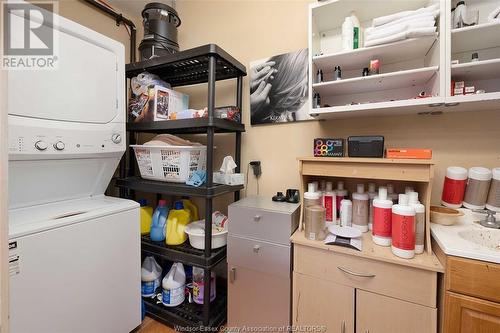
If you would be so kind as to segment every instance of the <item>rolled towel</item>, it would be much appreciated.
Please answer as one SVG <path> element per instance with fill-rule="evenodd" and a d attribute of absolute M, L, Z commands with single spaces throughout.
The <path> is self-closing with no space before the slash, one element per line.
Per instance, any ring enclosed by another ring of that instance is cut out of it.
<path fill-rule="evenodd" d="M 406 37 L 409 38 L 415 38 L 433 35 L 437 34 L 436 33 L 436 27 L 426 27 L 424 28 L 419 28 L 411 29 L 406 32 Z"/>
<path fill-rule="evenodd" d="M 439 13 L 440 12 L 436 11 L 434 12 L 424 13 L 413 15 L 408 16 L 394 21 L 381 26 L 375 28 L 388 27 L 397 24 L 413 22 L 424 22 L 435 21 L 435 20 Z"/>
<path fill-rule="evenodd" d="M 379 39 L 388 37 L 395 34 L 402 32 L 407 31 L 408 27 L 407 25 L 403 24 L 397 24 L 399 25 L 394 25 L 387 28 L 381 29 L 376 28 L 376 29 L 372 31 L 368 31 L 368 28 L 365 34 L 365 42 Z"/>
<path fill-rule="evenodd" d="M 373 19 L 372 25 L 375 27 L 383 25 L 388 23 L 405 17 L 414 14 L 416 14 L 428 12 L 433 12 L 439 9 L 439 4 L 437 3 L 430 6 L 410 11 L 405 11 L 385 16 L 380 17 Z"/>
<path fill-rule="evenodd" d="M 493 22 L 500 21 L 500 7 L 499 7 L 494 10 L 488 15 L 488 20 L 489 22 Z"/>

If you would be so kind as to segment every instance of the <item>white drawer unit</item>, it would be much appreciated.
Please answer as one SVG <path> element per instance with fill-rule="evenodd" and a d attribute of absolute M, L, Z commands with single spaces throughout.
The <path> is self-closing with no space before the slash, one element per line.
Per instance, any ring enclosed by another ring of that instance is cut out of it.
<path fill-rule="evenodd" d="M 227 249 L 228 269 L 228 327 L 267 327 L 270 332 L 279 331 L 291 324 L 291 248 L 290 237 L 297 227 L 299 220 L 300 204 L 295 204 L 274 202 L 268 197 L 249 197 L 229 205 L 229 229 Z M 258 309 L 258 316 L 254 310 Z M 249 311 L 240 311 L 245 308 Z"/>

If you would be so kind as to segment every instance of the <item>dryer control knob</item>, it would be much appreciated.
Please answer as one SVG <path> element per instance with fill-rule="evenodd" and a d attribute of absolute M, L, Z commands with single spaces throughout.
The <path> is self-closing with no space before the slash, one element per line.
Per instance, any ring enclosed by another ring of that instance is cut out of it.
<path fill-rule="evenodd" d="M 60 151 L 64 149 L 65 148 L 65 144 L 61 141 L 57 141 L 57 142 L 53 144 L 55 145 L 53 145 L 55 149 Z"/>
<path fill-rule="evenodd" d="M 48 144 L 45 142 L 40 140 L 36 142 L 35 143 L 35 148 L 38 150 L 43 151 L 47 149 L 48 148 Z"/>
<path fill-rule="evenodd" d="M 116 133 L 112 135 L 111 139 L 113 143 L 118 144 L 120 143 L 122 139 L 120 134 Z"/>

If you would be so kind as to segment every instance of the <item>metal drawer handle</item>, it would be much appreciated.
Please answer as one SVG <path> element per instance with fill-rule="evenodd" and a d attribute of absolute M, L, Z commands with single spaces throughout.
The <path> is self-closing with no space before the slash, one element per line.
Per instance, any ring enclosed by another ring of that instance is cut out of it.
<path fill-rule="evenodd" d="M 230 270 L 229 274 L 229 278 L 231 283 L 235 283 L 234 282 L 236 278 L 236 268 L 234 267 L 233 266 Z"/>
<path fill-rule="evenodd" d="M 255 253 L 258 253 L 260 249 L 260 246 L 258 245 L 254 245 L 253 250 Z"/>
<path fill-rule="evenodd" d="M 346 331 L 346 325 L 345 321 L 342 321 L 341 328 L 341 333 L 345 333 Z"/>
<path fill-rule="evenodd" d="M 338 266 L 337 268 L 343 272 L 354 276 L 361 277 L 372 278 L 376 276 L 375 274 L 364 273 L 360 273 L 352 271 L 343 267 Z"/>
<path fill-rule="evenodd" d="M 255 215 L 254 217 L 254 221 L 257 222 L 259 222 L 261 220 L 261 216 L 259 215 Z"/>

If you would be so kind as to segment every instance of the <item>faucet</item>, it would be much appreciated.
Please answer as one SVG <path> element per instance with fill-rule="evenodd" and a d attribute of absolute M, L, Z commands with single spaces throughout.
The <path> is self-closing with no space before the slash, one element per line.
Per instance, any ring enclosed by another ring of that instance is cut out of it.
<path fill-rule="evenodd" d="M 483 209 L 479 210 L 474 210 L 474 212 L 485 214 L 486 214 L 486 216 L 484 220 L 479 221 L 480 225 L 484 226 L 484 227 L 496 229 L 500 229 L 500 221 L 496 221 L 495 217 L 493 216 L 497 213 L 496 212 L 488 209 Z"/>

